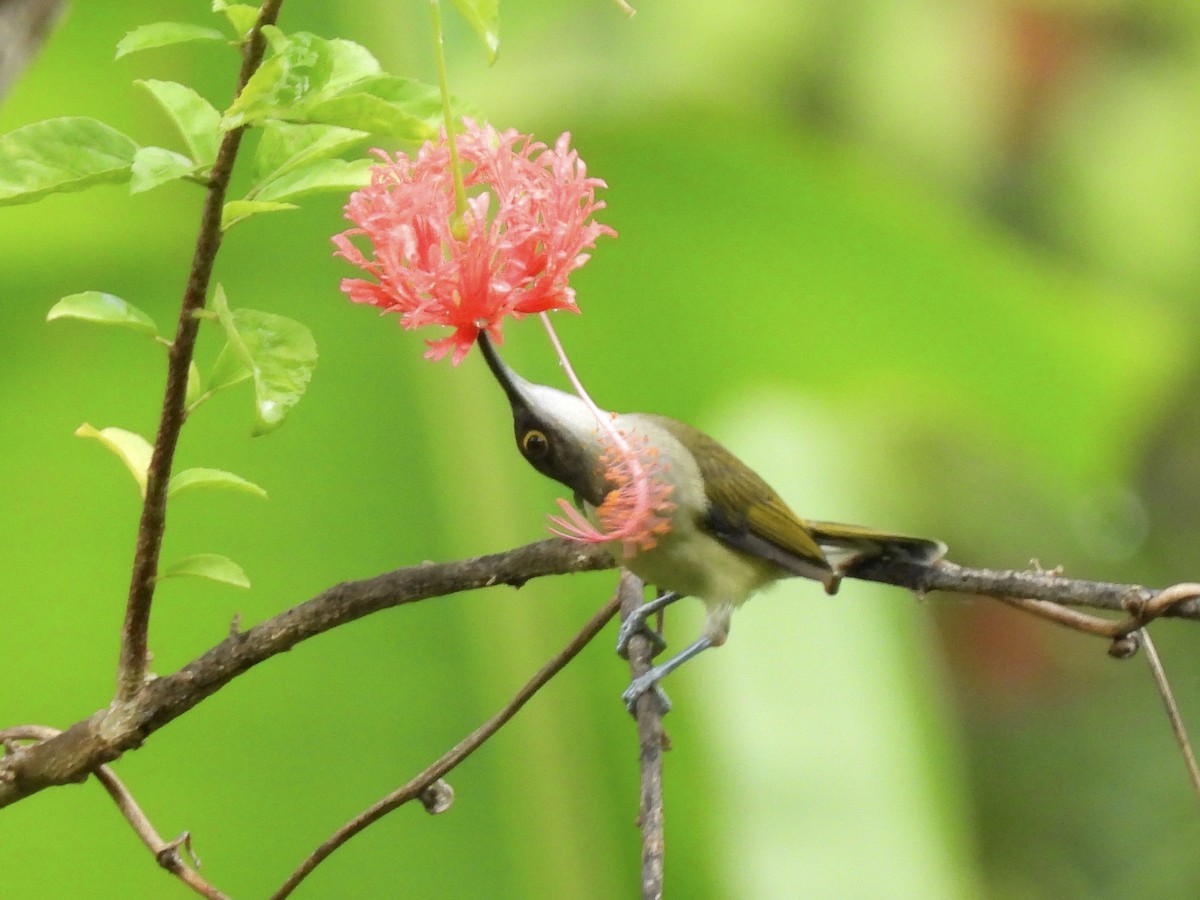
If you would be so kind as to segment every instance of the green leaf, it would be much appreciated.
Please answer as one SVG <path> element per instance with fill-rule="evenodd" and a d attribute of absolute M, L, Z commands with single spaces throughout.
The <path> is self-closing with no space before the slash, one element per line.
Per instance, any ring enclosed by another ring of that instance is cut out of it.
<path fill-rule="evenodd" d="M 498 10 L 499 0 L 454 0 L 454 4 L 471 26 L 485 46 L 489 65 L 496 61 L 499 48 L 499 19 Z"/>
<path fill-rule="evenodd" d="M 185 392 L 185 407 L 189 414 L 199 401 L 202 391 L 202 381 L 199 369 L 194 360 L 189 365 L 188 375 Z"/>
<path fill-rule="evenodd" d="M 236 365 L 221 360 L 228 354 L 235 354 L 252 376 L 255 386 L 255 421 L 254 436 L 264 434 L 279 426 L 290 411 L 302 398 L 317 362 L 317 349 L 309 328 L 289 318 L 263 312 L 244 309 L 230 311 L 222 289 L 219 285 L 214 295 L 213 307 L 227 335 L 227 345 L 219 356 L 213 372 L 236 371 Z"/>
<path fill-rule="evenodd" d="M 158 331 L 155 322 L 137 307 L 114 295 L 98 291 L 87 291 L 66 296 L 59 300 L 48 312 L 47 321 L 69 318 L 104 324 L 121 325 L 148 334 L 157 335 Z"/>
<path fill-rule="evenodd" d="M 76 436 L 96 439 L 123 461 L 137 483 L 141 494 L 145 497 L 147 473 L 153 450 L 149 442 L 140 435 L 117 427 L 108 427 L 99 430 L 84 422 L 75 432 Z"/>
<path fill-rule="evenodd" d="M 363 187 L 370 182 L 370 172 L 376 161 L 372 159 L 362 159 L 351 161 L 339 159 L 322 159 L 291 171 L 259 188 L 256 193 L 256 199 L 260 201 L 268 200 L 272 201 L 293 200 L 313 193 L 333 191 L 345 192 Z"/>
<path fill-rule="evenodd" d="M 255 156 L 255 171 L 257 179 L 262 182 L 273 180 L 289 171 L 319 160 L 332 157 L 361 143 L 370 134 L 364 131 L 317 124 L 294 124 L 278 121 L 270 121 L 265 123 Z"/>
<path fill-rule="evenodd" d="M 50 193 L 80 190 L 101 182 L 121 182 L 129 179 L 133 159 L 138 146 L 132 139 L 98 120 L 85 117 L 65 117 L 45 120 L 19 128 L 0 137 L 0 206 L 30 202 Z"/>
<path fill-rule="evenodd" d="M 227 342 L 220 352 L 212 370 L 207 388 L 207 393 L 215 393 L 250 379 L 252 375 L 249 365 L 245 362 L 238 348 Z"/>
<path fill-rule="evenodd" d="M 172 498 L 181 493 L 199 488 L 219 488 L 236 490 L 266 499 L 268 493 L 256 484 L 228 471 L 210 468 L 191 468 L 178 473 L 171 478 L 168 488 L 168 498 Z"/>
<path fill-rule="evenodd" d="M 131 195 L 150 190 L 163 184 L 183 178 L 196 172 L 202 167 L 186 156 L 161 147 L 141 147 L 136 153 L 133 161 L 130 188 Z"/>
<path fill-rule="evenodd" d="M 375 95 L 364 93 L 353 93 L 306 105 L 303 109 L 303 118 L 308 121 L 337 125 L 359 129 L 401 140 L 421 142 L 435 137 L 440 126 L 440 117 L 436 115 L 431 117 L 415 114 L 401 105 L 384 100 Z"/>
<path fill-rule="evenodd" d="M 158 579 L 182 576 L 199 577 L 241 588 L 249 588 L 251 584 L 243 569 L 232 560 L 219 554 L 203 553 L 186 557 L 175 562 L 159 572 Z"/>
<path fill-rule="evenodd" d="M 213 0 L 213 11 L 223 13 L 239 37 L 243 38 L 249 32 L 256 22 L 260 13 L 259 7 L 247 4 L 223 2 L 225 0 Z"/>
<path fill-rule="evenodd" d="M 368 78 L 383 75 L 383 70 L 376 58 L 363 45 L 344 39 L 333 39 L 326 42 L 331 64 L 330 75 L 322 90 L 328 94 L 340 93 L 348 87 Z"/>
<path fill-rule="evenodd" d="M 441 104 L 439 91 L 422 83 L 383 74 L 376 59 L 361 45 L 341 39 L 326 40 L 305 32 L 288 35 L 274 27 L 263 29 L 276 53 L 261 66 L 226 113 L 221 123 L 226 129 L 272 119 L 339 126 L 418 142 L 436 135 L 441 121 Z"/>
<path fill-rule="evenodd" d="M 435 136 L 442 125 L 442 111 L 440 95 L 436 88 L 418 81 L 387 75 L 363 79 L 334 97 L 322 93 L 308 100 L 292 112 L 290 118 L 358 129 L 403 140 L 422 141 Z"/>
<path fill-rule="evenodd" d="M 188 147 L 194 159 L 204 165 L 211 165 L 215 160 L 222 135 L 220 114 L 209 102 L 190 87 L 174 82 L 147 79 L 135 82 L 147 89 L 172 120 Z"/>
<path fill-rule="evenodd" d="M 141 26 L 127 33 L 117 44 L 115 58 L 117 59 L 134 52 L 186 42 L 201 40 L 226 41 L 225 35 L 214 29 L 187 23 L 173 22 L 157 22 Z"/>
<path fill-rule="evenodd" d="M 256 214 L 294 209 L 298 208 L 295 204 L 280 202 L 253 200 L 234 200 L 226 203 L 223 208 L 221 227 L 223 231 L 244 220 Z"/>
<path fill-rule="evenodd" d="M 221 124 L 227 129 L 256 123 L 268 117 L 291 118 L 289 111 L 304 99 L 317 93 L 329 81 L 333 64 L 329 42 L 315 35 L 301 31 L 288 36 L 272 25 L 263 29 L 275 53 L 257 69 L 225 114 Z"/>

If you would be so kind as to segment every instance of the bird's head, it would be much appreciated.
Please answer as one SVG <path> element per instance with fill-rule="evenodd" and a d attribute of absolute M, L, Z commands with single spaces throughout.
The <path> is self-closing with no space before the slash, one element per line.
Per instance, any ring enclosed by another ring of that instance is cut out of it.
<path fill-rule="evenodd" d="M 580 498 L 595 506 L 599 506 L 611 487 L 605 478 L 601 456 L 603 449 L 599 424 L 595 415 L 579 397 L 551 387 L 529 382 L 505 364 L 484 332 L 479 334 L 478 342 L 489 367 L 508 397 L 512 411 L 516 443 L 520 452 L 535 469 L 569 488 Z"/>

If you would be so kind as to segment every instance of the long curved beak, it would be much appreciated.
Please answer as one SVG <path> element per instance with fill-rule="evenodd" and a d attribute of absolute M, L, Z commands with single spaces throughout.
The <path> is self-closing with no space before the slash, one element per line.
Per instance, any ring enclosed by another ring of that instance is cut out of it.
<path fill-rule="evenodd" d="M 531 383 L 524 379 L 513 370 L 500 358 L 487 334 L 481 331 L 478 336 L 477 341 L 490 369 L 505 392 L 510 402 L 514 406 L 530 407 L 528 388 Z"/>

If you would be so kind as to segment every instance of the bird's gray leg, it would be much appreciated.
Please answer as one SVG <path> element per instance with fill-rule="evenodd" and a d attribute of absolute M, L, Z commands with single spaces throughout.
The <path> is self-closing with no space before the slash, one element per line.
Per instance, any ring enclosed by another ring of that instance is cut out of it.
<path fill-rule="evenodd" d="M 634 679 L 623 693 L 622 698 L 630 712 L 634 712 L 637 699 L 648 690 L 658 689 L 662 698 L 666 699 L 658 685 L 660 680 L 703 651 L 715 645 L 713 639 L 707 634 L 698 639 L 679 653 Z M 666 705 L 670 709 L 669 700 Z"/>
<path fill-rule="evenodd" d="M 635 634 L 643 633 L 653 644 L 652 657 L 666 648 L 666 642 L 659 633 L 646 627 L 648 617 L 662 610 L 679 599 L 681 595 L 675 592 L 664 592 L 636 609 L 621 623 L 617 638 L 616 651 L 622 658 L 628 659 L 628 643 Z"/>

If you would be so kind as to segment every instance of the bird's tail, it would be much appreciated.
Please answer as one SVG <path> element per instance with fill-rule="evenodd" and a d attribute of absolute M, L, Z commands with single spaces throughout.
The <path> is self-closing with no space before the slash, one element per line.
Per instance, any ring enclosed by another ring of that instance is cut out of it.
<path fill-rule="evenodd" d="M 941 541 L 884 532 L 859 526 L 809 520 L 807 524 L 814 538 L 823 549 L 832 551 L 831 555 L 837 559 L 837 569 L 844 572 L 858 563 L 871 558 L 889 558 L 924 564 L 932 563 L 944 556 L 948 547 Z"/>

